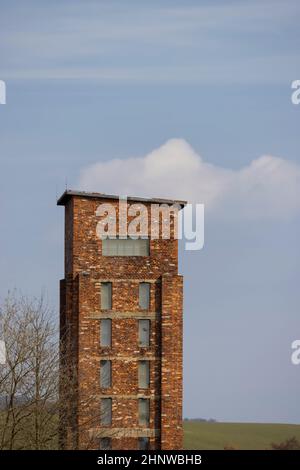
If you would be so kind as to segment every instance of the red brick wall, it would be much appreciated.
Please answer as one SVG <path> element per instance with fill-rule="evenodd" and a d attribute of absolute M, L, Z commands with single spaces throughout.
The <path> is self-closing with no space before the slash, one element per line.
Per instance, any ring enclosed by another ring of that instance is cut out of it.
<path fill-rule="evenodd" d="M 163 449 L 181 449 L 183 436 L 182 427 L 182 351 L 183 346 L 182 341 L 182 296 L 183 280 L 181 276 L 165 275 L 162 279 L 162 308 L 161 333 L 161 355 L 162 359 L 161 364 L 161 445 Z"/>
<path fill-rule="evenodd" d="M 65 229 L 65 280 L 61 285 L 61 331 L 70 332 L 63 336 L 62 352 L 66 352 L 68 365 L 73 373 L 71 383 L 76 395 L 67 394 L 70 412 L 66 423 L 62 422 L 62 441 L 65 448 L 98 448 L 100 437 L 110 435 L 114 449 L 133 449 L 138 447 L 138 436 L 150 436 L 151 448 L 181 449 L 182 443 L 182 277 L 177 275 L 178 263 L 178 240 L 150 240 L 150 257 L 101 257 L 101 241 L 96 236 L 96 225 L 99 220 L 94 213 L 101 202 L 111 202 L 117 207 L 118 201 L 106 201 L 75 196 L 66 204 Z M 103 396 L 113 397 L 112 426 L 105 429 L 100 427 L 100 401 Z M 100 348 L 100 317 L 112 317 L 112 348 Z M 138 420 L 138 397 L 150 397 L 150 427 L 146 430 L 140 428 Z M 138 318 L 149 318 L 151 322 L 151 339 L 149 348 L 140 348 L 138 342 Z M 150 359 L 150 387 L 146 390 L 138 390 L 138 359 Z M 100 389 L 100 359 L 109 358 L 112 362 L 112 388 L 107 390 Z M 104 280 L 112 282 L 112 311 L 101 312 L 101 284 Z M 139 310 L 139 283 L 143 281 L 151 282 L 150 307 L 148 311 Z"/>

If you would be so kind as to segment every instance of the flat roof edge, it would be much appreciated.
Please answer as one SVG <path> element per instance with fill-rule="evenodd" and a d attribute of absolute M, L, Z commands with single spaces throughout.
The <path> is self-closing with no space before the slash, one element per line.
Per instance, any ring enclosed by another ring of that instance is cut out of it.
<path fill-rule="evenodd" d="M 183 208 L 187 203 L 187 201 L 161 198 L 151 198 L 128 196 L 120 196 L 94 192 L 90 192 L 70 190 L 66 190 L 59 198 L 57 201 L 57 206 L 63 206 L 69 201 L 71 197 L 76 197 L 100 199 L 113 199 L 118 200 L 123 198 L 121 197 L 126 197 L 128 201 L 132 201 L 149 203 L 166 204 L 172 205 L 173 204 L 178 204 Z"/>

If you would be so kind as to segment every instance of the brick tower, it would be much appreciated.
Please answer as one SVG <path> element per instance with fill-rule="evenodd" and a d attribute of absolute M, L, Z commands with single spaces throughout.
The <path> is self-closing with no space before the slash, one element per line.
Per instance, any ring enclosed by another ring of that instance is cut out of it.
<path fill-rule="evenodd" d="M 65 207 L 65 277 L 60 283 L 61 380 L 61 400 L 63 404 L 60 419 L 60 438 L 62 448 L 97 449 L 182 449 L 182 322 L 183 278 L 178 273 L 178 241 L 174 236 L 174 217 L 171 216 L 171 236 L 167 239 L 150 237 L 150 227 L 148 233 L 148 238 L 124 239 L 118 236 L 120 211 L 118 196 L 67 190 L 56 203 Z M 97 236 L 98 208 L 104 204 L 111 204 L 116 211 L 117 223 L 117 237 L 102 240 Z M 180 209 L 186 202 L 178 201 L 127 197 L 125 205 L 128 209 L 131 205 L 146 207 L 149 218 L 153 205 L 164 204 L 167 208 L 176 203 Z"/>

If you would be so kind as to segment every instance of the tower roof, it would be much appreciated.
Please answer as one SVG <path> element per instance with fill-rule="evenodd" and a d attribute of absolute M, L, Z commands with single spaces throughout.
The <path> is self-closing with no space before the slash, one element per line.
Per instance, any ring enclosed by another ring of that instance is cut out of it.
<path fill-rule="evenodd" d="M 73 197 L 89 198 L 98 199 L 113 199 L 118 200 L 125 196 L 121 196 L 101 193 L 95 192 L 90 192 L 71 190 L 67 189 L 61 196 L 57 201 L 57 205 L 63 206 Z M 159 198 L 148 198 L 140 197 L 126 196 L 126 197 L 128 201 L 137 202 L 151 203 L 156 204 L 166 204 L 170 205 L 177 204 L 183 208 L 187 203 L 187 201 Z"/>

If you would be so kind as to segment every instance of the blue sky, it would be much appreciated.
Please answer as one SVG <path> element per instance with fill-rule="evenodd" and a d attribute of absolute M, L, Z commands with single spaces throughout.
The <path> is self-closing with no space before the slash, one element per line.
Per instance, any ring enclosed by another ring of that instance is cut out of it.
<path fill-rule="evenodd" d="M 58 307 L 58 281 L 63 275 L 63 210 L 56 207 L 56 197 L 67 187 L 140 195 L 181 197 L 206 204 L 205 247 L 200 253 L 181 251 L 180 262 L 185 281 L 185 416 L 211 417 L 228 421 L 267 421 L 300 423 L 299 395 L 300 367 L 291 365 L 291 341 L 300 338 L 299 295 L 300 254 L 299 245 L 300 106 L 291 104 L 291 81 L 300 78 L 299 2 L 293 1 L 171 1 L 138 2 L 132 1 L 29 1 L 20 2 L 0 0 L 0 78 L 7 84 L 7 105 L 0 105 L 0 200 L 1 232 L 0 296 L 2 300 L 8 289 L 16 287 L 31 295 L 45 290 L 54 309 Z M 131 165 L 144 167 L 137 182 L 128 176 Z M 149 155 L 156 165 L 156 175 L 146 171 Z M 171 176 L 167 178 L 162 164 L 170 157 Z M 121 159 L 114 174 L 111 169 L 115 159 Z"/>

